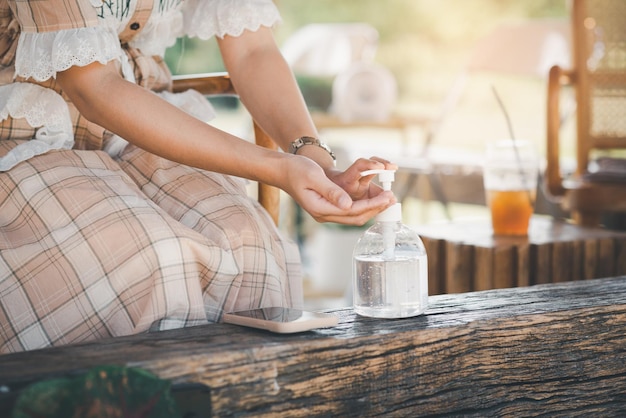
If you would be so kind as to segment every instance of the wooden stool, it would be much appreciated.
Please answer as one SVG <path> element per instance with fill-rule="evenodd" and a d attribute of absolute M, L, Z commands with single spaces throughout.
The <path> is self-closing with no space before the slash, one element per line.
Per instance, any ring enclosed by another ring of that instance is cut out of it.
<path fill-rule="evenodd" d="M 429 266 L 429 294 L 456 293 L 497 288 L 504 288 L 554 282 L 573 281 L 626 274 L 626 233 L 598 228 L 583 227 L 545 217 L 533 216 L 527 237 L 493 236 L 489 219 L 475 219 L 425 225 L 415 228 L 426 246 Z"/>

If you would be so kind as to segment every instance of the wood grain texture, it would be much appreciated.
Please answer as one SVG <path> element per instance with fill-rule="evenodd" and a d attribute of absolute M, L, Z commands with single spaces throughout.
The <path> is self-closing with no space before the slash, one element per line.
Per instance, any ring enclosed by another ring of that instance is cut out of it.
<path fill-rule="evenodd" d="M 626 233 L 599 228 L 588 228 L 544 217 L 532 218 L 528 236 L 494 236 L 488 219 L 473 219 L 423 225 L 416 228 L 417 232 L 428 245 L 430 294 L 463 292 L 499 288 L 608 277 L 626 274 Z M 433 246 L 432 242 L 440 243 Z"/>
<path fill-rule="evenodd" d="M 187 90 L 192 89 L 206 95 L 213 96 L 221 95 L 232 96 L 236 96 L 236 92 L 228 74 L 224 72 L 217 72 L 213 73 L 183 75 L 173 76 L 172 91 L 175 92 L 183 92 Z"/>
<path fill-rule="evenodd" d="M 85 344 L 0 356 L 0 385 L 11 390 L 43 378 L 71 375 L 99 364 L 120 364 L 145 368 L 176 383 L 199 382 L 210 387 L 210 406 L 214 416 L 343 416 L 534 416 L 544 414 L 551 416 L 620 416 L 626 409 L 626 277 L 553 284 L 431 297 L 426 315 L 402 320 L 385 320 L 359 317 L 349 308 L 334 311 L 340 318 L 338 327 L 293 335 L 279 335 L 222 324 L 112 339 Z"/>
<path fill-rule="evenodd" d="M 276 187 L 263 183 L 259 182 L 257 186 L 257 198 L 259 202 L 268 212 L 274 223 L 278 225 L 280 213 L 280 190 Z M 265 148 L 273 150 L 277 150 L 278 146 L 264 130 L 254 120 L 253 125 L 255 140 L 256 144 Z"/>

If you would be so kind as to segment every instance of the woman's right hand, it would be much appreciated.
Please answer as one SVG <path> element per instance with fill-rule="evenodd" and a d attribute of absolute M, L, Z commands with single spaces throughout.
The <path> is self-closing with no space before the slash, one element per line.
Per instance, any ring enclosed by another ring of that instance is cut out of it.
<path fill-rule="evenodd" d="M 344 189 L 329 179 L 322 168 L 309 158 L 295 155 L 291 155 L 286 160 L 284 183 L 279 186 L 284 190 L 305 210 L 318 222 L 333 222 L 351 225 L 363 225 L 380 212 L 395 203 L 396 199 L 392 192 L 386 191 L 369 198 L 365 198 L 354 201 Z"/>

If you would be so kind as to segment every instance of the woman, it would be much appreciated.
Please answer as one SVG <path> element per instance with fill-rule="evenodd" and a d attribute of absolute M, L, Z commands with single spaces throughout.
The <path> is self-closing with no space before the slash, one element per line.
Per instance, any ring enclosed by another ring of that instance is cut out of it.
<path fill-rule="evenodd" d="M 332 152 L 314 138 L 318 136 L 292 75 L 274 42 L 271 27 L 281 19 L 271 0 L 117 0 L 62 0 L 30 1 L 0 0 L 0 100 L 0 351 L 12 352 L 153 330 L 160 330 L 218 321 L 222 312 L 266 306 L 299 306 L 302 302 L 300 260 L 294 244 L 281 237 L 265 212 L 245 194 L 244 178 L 280 187 L 317 220 L 361 225 L 396 200 L 358 174 L 364 170 L 394 166 L 381 159 L 359 159 L 344 172 L 335 170 Z M 264 149 L 204 123 L 212 114 L 205 100 L 192 90 L 180 95 L 170 94 L 171 76 L 162 59 L 165 49 L 181 36 L 216 37 L 228 72 L 245 106 L 260 125 L 288 153 Z"/>

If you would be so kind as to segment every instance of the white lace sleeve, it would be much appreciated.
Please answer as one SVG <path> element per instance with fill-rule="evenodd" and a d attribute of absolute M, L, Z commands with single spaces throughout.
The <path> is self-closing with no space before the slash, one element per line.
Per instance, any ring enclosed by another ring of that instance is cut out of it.
<path fill-rule="evenodd" d="M 173 46 L 176 42 L 177 38 L 182 36 L 186 33 L 183 28 L 183 19 L 181 11 L 173 9 L 166 13 L 153 15 L 148 21 L 143 29 L 131 40 L 130 45 L 140 50 L 144 55 L 151 56 L 159 56 L 163 57 L 167 48 Z"/>
<path fill-rule="evenodd" d="M 82 28 L 40 33 L 30 33 L 24 32 L 20 34 L 16 55 L 15 69 L 17 75 L 27 78 L 31 77 L 38 81 L 43 81 L 56 76 L 57 72 L 65 70 L 75 65 L 84 66 L 94 62 L 106 63 L 114 59 L 121 59 L 122 53 L 117 34 L 112 28 L 104 27 L 88 27 Z"/>
<path fill-rule="evenodd" d="M 17 82 L 0 87 L 0 122 L 10 117 L 17 119 L 25 118 L 29 125 L 37 129 L 34 138 L 21 144 L 14 148 L 7 154 L 0 158 L 0 171 L 8 170 L 20 162 L 52 150 L 71 149 L 74 142 L 73 130 L 68 107 L 64 99 L 53 90 L 30 83 L 21 83 Z"/>
<path fill-rule="evenodd" d="M 222 38 L 226 35 L 239 36 L 245 30 L 257 31 L 260 26 L 272 27 L 281 21 L 280 14 L 274 3 L 270 0 L 188 0 L 184 6 L 184 25 L 187 36 L 208 39 L 214 36 Z"/>

